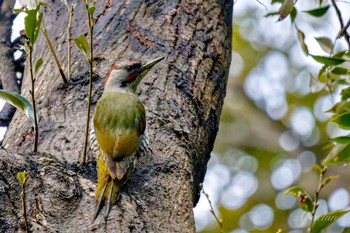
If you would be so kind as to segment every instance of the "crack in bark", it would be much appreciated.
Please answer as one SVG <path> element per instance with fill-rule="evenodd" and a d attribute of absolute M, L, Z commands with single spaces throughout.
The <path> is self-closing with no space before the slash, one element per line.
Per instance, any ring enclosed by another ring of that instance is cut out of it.
<path fill-rule="evenodd" d="M 178 16 L 179 9 L 182 3 L 182 1 L 180 0 L 175 7 L 175 12 L 171 19 L 170 20 L 170 24 L 173 25 L 174 23 L 175 18 L 179 17 Z M 174 36 L 173 47 L 175 50 L 177 42 L 178 39 L 179 23 L 178 21 L 175 26 Z"/>
<path fill-rule="evenodd" d="M 110 10 L 111 4 L 111 0 L 105 0 L 104 8 L 103 9 L 102 13 L 100 13 L 100 14 L 96 16 L 94 24 L 98 24 L 97 23 L 99 20 L 101 16 L 105 16 L 106 13 L 109 8 Z"/>
<path fill-rule="evenodd" d="M 128 23 L 127 28 L 131 35 L 135 36 L 136 38 L 140 43 L 148 48 L 151 48 L 154 44 L 155 43 L 148 38 L 148 37 L 143 34 L 141 30 L 131 23 Z"/>

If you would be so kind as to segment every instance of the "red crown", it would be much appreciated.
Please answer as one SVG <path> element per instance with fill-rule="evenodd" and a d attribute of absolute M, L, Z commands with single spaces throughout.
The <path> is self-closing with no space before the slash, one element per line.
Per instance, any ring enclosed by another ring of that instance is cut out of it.
<path fill-rule="evenodd" d="M 118 68 L 117 67 L 116 65 L 113 65 L 109 71 L 106 78 L 104 82 L 104 84 L 105 86 L 110 76 L 112 71 Z"/>

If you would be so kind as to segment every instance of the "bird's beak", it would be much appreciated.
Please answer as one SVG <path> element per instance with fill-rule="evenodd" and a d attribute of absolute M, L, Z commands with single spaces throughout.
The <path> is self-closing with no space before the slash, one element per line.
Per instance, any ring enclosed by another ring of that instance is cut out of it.
<path fill-rule="evenodd" d="M 142 71 L 149 69 L 155 65 L 155 64 L 164 59 L 164 57 L 159 57 L 161 58 L 158 58 L 148 62 L 145 64 L 141 66 Z"/>

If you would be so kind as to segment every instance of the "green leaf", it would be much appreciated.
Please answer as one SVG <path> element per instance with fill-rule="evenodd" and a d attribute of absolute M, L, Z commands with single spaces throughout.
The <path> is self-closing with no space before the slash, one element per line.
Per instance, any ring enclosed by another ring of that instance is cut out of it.
<path fill-rule="evenodd" d="M 41 5 L 46 6 L 48 5 L 45 3 L 40 2 L 35 9 L 29 10 L 24 11 L 27 15 L 24 20 L 26 35 L 29 39 L 32 45 L 35 43 L 40 32 L 40 28 L 43 17 L 43 12 L 38 13 Z"/>
<path fill-rule="evenodd" d="M 330 109 L 325 112 L 332 112 L 338 114 L 338 115 L 342 113 L 349 112 L 350 112 L 350 102 L 349 102 L 345 100 L 342 101 L 337 103 Z"/>
<path fill-rule="evenodd" d="M 18 109 L 24 111 L 27 116 L 32 122 L 33 126 L 34 124 L 34 113 L 32 105 L 26 98 L 14 92 L 12 92 L 8 90 L 0 90 L 0 98 L 9 103 Z"/>
<path fill-rule="evenodd" d="M 285 18 L 293 11 L 294 7 L 294 0 L 284 0 L 284 1 L 280 9 L 279 10 L 279 14 L 280 16 L 278 20 L 279 21 L 283 20 Z"/>
<path fill-rule="evenodd" d="M 279 15 L 279 12 L 271 12 L 269 13 L 268 13 L 264 16 L 267 17 L 277 15 Z"/>
<path fill-rule="evenodd" d="M 350 210 L 338 210 L 336 211 L 335 211 L 324 214 L 317 218 L 312 226 L 312 231 L 311 229 L 310 233 L 319 233 L 321 232 L 332 224 L 338 219 L 349 212 L 350 212 Z"/>
<path fill-rule="evenodd" d="M 303 188 L 302 188 L 298 186 L 293 186 L 285 191 L 284 194 L 285 195 L 290 194 L 297 198 L 299 198 L 299 207 L 304 210 L 308 212 L 312 212 L 314 205 L 310 197 Z"/>
<path fill-rule="evenodd" d="M 17 174 L 17 178 L 20 184 L 23 186 L 25 185 L 28 178 L 28 173 L 25 171 L 21 171 L 23 172 L 18 172 Z"/>
<path fill-rule="evenodd" d="M 331 138 L 331 140 L 337 143 L 346 144 L 350 144 L 350 136 L 338 136 L 340 137 Z"/>
<path fill-rule="evenodd" d="M 313 58 L 315 60 L 320 63 L 327 65 L 337 65 L 341 64 L 345 62 L 345 60 L 340 58 L 328 57 L 321 56 L 311 55 Z"/>
<path fill-rule="evenodd" d="M 13 13 L 15 14 L 19 14 L 20 13 L 25 11 L 22 9 L 13 9 Z"/>
<path fill-rule="evenodd" d="M 43 59 L 40 57 L 37 61 L 35 65 L 34 73 L 35 72 L 36 74 L 38 70 L 43 63 Z"/>
<path fill-rule="evenodd" d="M 88 12 L 91 17 L 92 19 L 93 17 L 93 13 L 95 12 L 96 8 L 97 7 L 89 7 L 87 11 L 88 11 Z"/>
<path fill-rule="evenodd" d="M 283 0 L 272 0 L 271 3 L 271 4 L 278 3 L 283 3 Z"/>
<path fill-rule="evenodd" d="M 40 12 L 36 23 L 36 27 L 35 27 L 33 40 L 32 44 L 34 44 L 36 41 L 40 32 L 41 22 L 42 24 L 43 14 L 45 13 L 41 12 Z"/>
<path fill-rule="evenodd" d="M 90 48 L 87 40 L 85 36 L 81 34 L 82 35 L 78 35 L 80 36 L 74 38 L 74 41 L 77 46 L 84 54 L 89 61 L 88 54 L 88 52 Z"/>
<path fill-rule="evenodd" d="M 305 54 L 307 55 L 309 54 L 308 47 L 305 42 L 305 34 L 301 31 L 298 29 L 297 30 L 297 37 L 300 44 Z"/>
<path fill-rule="evenodd" d="M 326 71 L 329 66 L 328 65 L 324 65 L 320 70 L 318 76 L 318 80 L 321 82 L 325 83 L 327 81 L 326 79 L 326 75 L 324 75 Z"/>
<path fill-rule="evenodd" d="M 349 70 L 345 68 L 341 67 L 336 67 L 332 69 L 331 72 L 332 73 L 338 75 L 345 75 L 349 73 Z"/>
<path fill-rule="evenodd" d="M 322 7 L 306 11 L 303 11 L 303 12 L 315 17 L 321 17 L 326 14 L 330 6 L 331 5 L 327 5 L 327 6 Z"/>
<path fill-rule="evenodd" d="M 299 203 L 298 203 L 300 208 L 303 210 L 308 212 L 312 212 L 314 204 L 313 203 L 310 197 L 308 196 L 301 196 L 299 199 Z"/>
<path fill-rule="evenodd" d="M 341 128 L 346 129 L 350 129 L 350 113 L 348 112 L 344 112 L 346 113 L 338 114 L 337 114 L 331 117 L 330 121 L 334 122 L 335 123 Z"/>
<path fill-rule="evenodd" d="M 38 10 L 37 9 L 33 9 L 31 10 L 27 10 L 25 11 L 27 15 L 26 15 L 24 19 L 24 23 L 26 35 L 28 37 L 32 44 L 34 44 L 34 35 L 37 22 L 37 14 Z"/>
<path fill-rule="evenodd" d="M 297 15 L 297 11 L 295 7 L 294 7 L 291 13 L 290 12 L 291 21 L 293 24 Z"/>
<path fill-rule="evenodd" d="M 23 46 L 20 48 L 24 49 L 24 50 L 28 55 L 30 52 L 30 45 L 28 44 L 30 44 L 29 40 L 25 40 L 25 42 Z"/>
<path fill-rule="evenodd" d="M 42 5 L 43 6 L 49 9 L 50 10 L 51 9 L 49 4 L 45 2 L 39 1 L 39 2 L 37 6 L 38 11 Z"/>
<path fill-rule="evenodd" d="M 345 50 L 346 51 L 341 51 L 336 53 L 333 57 L 338 58 L 342 58 L 345 54 L 346 56 L 347 51 Z"/>
<path fill-rule="evenodd" d="M 326 158 L 323 160 L 322 165 L 342 165 L 350 161 L 350 145 L 346 144 L 336 144 L 331 150 L 328 154 Z"/>
<path fill-rule="evenodd" d="M 91 2 L 93 3 L 90 3 L 87 9 L 88 12 L 91 16 L 92 18 L 94 13 L 95 12 L 96 8 L 95 6 L 96 2 Z"/>
<path fill-rule="evenodd" d="M 312 170 L 319 174 L 323 173 L 322 172 L 322 170 L 321 166 L 320 166 L 317 164 L 313 164 L 312 166 Z"/>
<path fill-rule="evenodd" d="M 316 39 L 322 49 L 327 53 L 331 54 L 333 47 L 333 43 L 331 39 L 327 37 L 317 37 L 314 39 Z"/>
<path fill-rule="evenodd" d="M 337 176 L 330 176 L 325 179 L 322 183 L 321 186 L 324 187 L 325 186 L 334 180 L 340 177 L 338 176 L 340 175 L 335 175 Z"/>
<path fill-rule="evenodd" d="M 345 87 L 347 88 L 343 88 L 341 91 L 341 97 L 342 101 L 345 101 L 349 99 L 350 97 L 350 87 Z"/>
<path fill-rule="evenodd" d="M 295 197 L 299 197 L 299 195 L 301 195 L 305 194 L 305 190 L 302 188 L 298 186 L 293 186 L 291 187 L 284 192 L 284 195 L 291 194 Z"/>

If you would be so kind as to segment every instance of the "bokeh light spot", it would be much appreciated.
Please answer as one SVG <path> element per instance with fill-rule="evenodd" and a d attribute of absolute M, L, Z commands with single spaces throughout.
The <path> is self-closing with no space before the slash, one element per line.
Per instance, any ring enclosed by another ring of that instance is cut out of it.
<path fill-rule="evenodd" d="M 286 151 L 292 151 L 298 148 L 300 144 L 300 141 L 289 131 L 285 131 L 287 132 L 282 133 L 279 139 L 279 143 L 282 148 Z"/>
<path fill-rule="evenodd" d="M 260 229 L 265 229 L 269 227 L 272 223 L 274 218 L 274 214 L 273 209 L 269 206 L 264 204 L 260 204 L 256 206 L 252 208 L 252 209 L 249 213 L 249 217 L 250 221 L 254 224 L 255 228 Z"/>
<path fill-rule="evenodd" d="M 299 161 L 302 167 L 302 171 L 305 172 L 307 172 L 311 170 L 312 165 L 316 163 L 316 157 L 314 153 L 310 151 L 304 151 L 300 153 L 298 157 L 298 161 Z"/>
<path fill-rule="evenodd" d="M 297 202 L 296 198 L 291 195 L 286 195 L 285 196 L 284 191 L 280 192 L 279 192 L 276 197 L 275 200 L 276 207 L 283 210 L 288 209 L 290 209 L 295 206 Z"/>
<path fill-rule="evenodd" d="M 289 215 L 288 220 L 288 224 L 290 228 L 298 229 L 303 228 L 307 226 L 311 220 L 311 213 L 304 211 L 300 209 L 296 209 Z"/>
<path fill-rule="evenodd" d="M 284 189 L 290 186 L 299 176 L 301 172 L 301 166 L 298 160 L 294 159 L 287 159 L 282 165 L 273 170 L 271 177 L 271 182 L 274 188 L 279 190 Z"/>
<path fill-rule="evenodd" d="M 343 188 L 338 188 L 340 189 L 337 189 L 330 195 L 329 200 L 329 206 L 330 210 L 335 211 L 333 210 L 338 210 L 347 208 L 349 205 L 349 194 L 347 190 Z"/>
<path fill-rule="evenodd" d="M 291 125 L 294 131 L 298 134 L 302 136 L 306 136 L 306 137 L 310 136 L 315 126 L 315 119 L 313 115 L 310 111 L 310 110 L 305 107 L 299 107 L 294 110 L 291 116 Z"/>
<path fill-rule="evenodd" d="M 227 188 L 223 190 L 221 198 L 221 204 L 227 208 L 234 209 L 236 209 L 242 206 L 246 201 L 248 197 L 249 197 L 256 191 L 258 184 L 257 178 L 251 173 L 246 171 L 241 171 L 234 176 L 231 183 Z"/>

